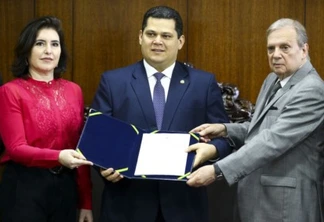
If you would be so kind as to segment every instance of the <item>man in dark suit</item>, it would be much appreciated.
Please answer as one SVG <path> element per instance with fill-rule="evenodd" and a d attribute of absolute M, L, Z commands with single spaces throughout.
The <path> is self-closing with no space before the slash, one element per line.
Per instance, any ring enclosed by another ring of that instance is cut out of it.
<path fill-rule="evenodd" d="M 227 183 L 231 185 L 238 182 L 237 202 L 239 222 L 272 222 L 276 221 L 313 222 L 323 222 L 323 205 L 324 145 L 323 135 L 324 129 L 324 83 L 310 62 L 308 51 L 308 40 L 305 28 L 298 21 L 286 18 L 278 20 L 271 25 L 267 32 L 267 45 L 269 66 L 274 71 L 268 75 L 263 84 L 256 103 L 255 112 L 251 122 L 236 124 L 204 124 L 193 130 L 210 139 L 216 136 L 228 136 L 239 150 L 210 166 L 205 166 L 200 168 L 191 175 L 188 184 L 197 187 L 210 184 L 217 177 L 226 179 Z M 207 149 L 202 142 L 191 146 L 188 150 Z M 277 90 L 273 90 L 278 85 Z M 215 158 L 211 154 L 210 158 Z"/>
<path fill-rule="evenodd" d="M 143 60 L 132 65 L 115 70 L 106 72 L 102 76 L 101 81 L 93 102 L 92 108 L 146 130 L 182 131 L 187 132 L 195 126 L 205 122 L 224 123 L 228 121 L 223 104 L 220 90 L 213 74 L 191 68 L 184 64 L 176 61 L 178 52 L 183 46 L 185 38 L 182 32 L 183 27 L 181 18 L 178 12 L 171 8 L 162 6 L 158 6 L 148 10 L 144 16 L 141 30 L 139 34 L 139 42 L 143 56 Z M 162 221 L 173 222 L 208 221 L 206 188 L 192 188 L 181 182 L 142 180 L 134 180 L 126 179 L 116 171 L 111 168 L 100 171 L 105 180 L 105 187 L 103 192 L 100 221 L 105 222 L 117 221 L 146 222 Z M 219 139 L 208 145 L 217 150 L 219 159 L 225 156 L 231 151 L 225 139 Z M 157 113 L 162 108 L 155 104 L 155 99 L 162 96 L 156 91 L 159 86 L 159 93 L 162 87 L 164 112 Z M 161 73 L 159 81 L 156 73 Z"/>

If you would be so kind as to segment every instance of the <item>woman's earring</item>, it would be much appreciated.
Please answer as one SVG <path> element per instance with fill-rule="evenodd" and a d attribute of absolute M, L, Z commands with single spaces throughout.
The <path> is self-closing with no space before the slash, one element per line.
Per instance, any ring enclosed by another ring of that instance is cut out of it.
<path fill-rule="evenodd" d="M 25 62 L 26 66 L 28 66 L 28 64 L 29 66 L 28 61 L 26 57 Z"/>

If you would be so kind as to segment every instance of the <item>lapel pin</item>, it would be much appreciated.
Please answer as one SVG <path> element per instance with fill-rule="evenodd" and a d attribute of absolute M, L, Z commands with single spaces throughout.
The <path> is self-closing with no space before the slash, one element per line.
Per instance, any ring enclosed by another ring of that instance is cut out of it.
<path fill-rule="evenodd" d="M 184 80 L 180 80 L 180 83 L 183 84 L 186 82 Z"/>

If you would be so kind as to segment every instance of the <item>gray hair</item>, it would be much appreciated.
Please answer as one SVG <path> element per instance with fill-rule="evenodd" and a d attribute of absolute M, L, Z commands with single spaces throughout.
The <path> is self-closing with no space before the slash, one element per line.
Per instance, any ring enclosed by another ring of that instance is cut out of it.
<path fill-rule="evenodd" d="M 308 39 L 307 35 L 306 30 L 302 24 L 296 20 L 291 19 L 287 18 L 282 18 L 273 23 L 268 29 L 266 33 L 267 37 L 274 31 L 275 31 L 284 27 L 293 27 L 295 30 L 297 34 L 297 42 L 299 46 L 299 47 L 303 47 L 305 43 L 308 43 Z"/>

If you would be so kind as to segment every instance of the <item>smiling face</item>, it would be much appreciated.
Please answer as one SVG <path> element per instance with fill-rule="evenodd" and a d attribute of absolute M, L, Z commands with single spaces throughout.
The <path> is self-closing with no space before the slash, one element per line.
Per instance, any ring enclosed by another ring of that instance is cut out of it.
<path fill-rule="evenodd" d="M 35 75 L 54 75 L 54 69 L 58 65 L 61 53 L 61 49 L 59 36 L 57 32 L 53 29 L 49 28 L 44 28 L 39 31 L 34 44 L 31 50 L 30 56 L 28 58 L 29 68 L 29 72 L 32 76 Z"/>
<path fill-rule="evenodd" d="M 171 65 L 176 61 L 178 52 L 182 47 L 185 41 L 185 39 L 183 35 L 178 38 L 177 33 L 175 29 L 175 21 L 172 19 L 162 19 L 149 17 L 147 21 L 147 25 L 144 30 L 141 30 L 139 34 L 139 40 L 143 57 L 148 63 L 156 69 L 161 72 Z"/>
<path fill-rule="evenodd" d="M 297 40 L 297 33 L 293 27 L 284 27 L 274 31 L 268 35 L 267 43 L 268 57 L 270 68 L 278 75 L 280 79 L 284 79 L 284 78 L 289 76 L 296 72 L 307 60 L 308 50 L 308 44 L 304 43 L 302 47 L 299 46 Z"/>

